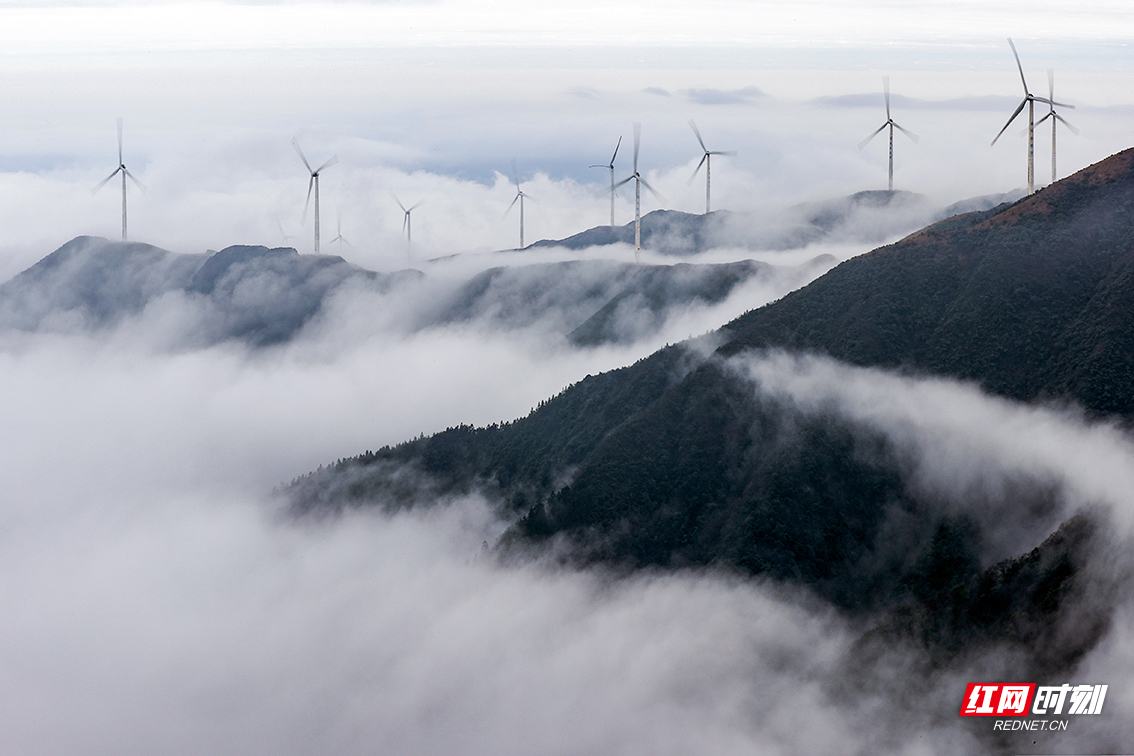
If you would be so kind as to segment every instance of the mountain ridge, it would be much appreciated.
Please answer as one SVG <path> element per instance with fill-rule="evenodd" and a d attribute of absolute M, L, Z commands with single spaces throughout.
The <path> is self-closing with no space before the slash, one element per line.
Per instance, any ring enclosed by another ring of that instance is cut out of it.
<path fill-rule="evenodd" d="M 1087 527 L 1059 521 L 1061 489 L 1043 476 L 1020 475 L 984 493 L 973 511 L 1019 512 L 1038 552 L 994 556 L 982 523 L 912 483 L 907 452 L 893 440 L 846 417 L 810 411 L 746 386 L 729 366 L 736 357 L 777 351 L 827 354 L 847 364 L 978 381 L 988 392 L 1023 401 L 1072 400 L 1100 416 L 1132 417 L 1134 400 L 1125 371 L 1134 348 L 1129 318 L 1114 312 L 1134 295 L 1134 152 L 1126 151 L 1023 201 L 943 222 L 837 266 L 810 284 L 739 318 L 698 342 L 667 348 L 624 369 L 582 380 L 518 420 L 481 429 L 462 427 L 346 460 L 296 481 L 281 492 L 295 514 L 335 511 L 344 506 L 400 507 L 476 490 L 491 498 L 514 523 L 497 547 L 504 554 L 539 551 L 552 544 L 569 559 L 627 569 L 709 567 L 803 584 L 846 611 L 883 611 L 884 625 L 955 660 L 969 651 L 952 647 L 969 630 L 976 645 L 1011 644 L 1044 673 L 1072 668 L 1101 637 L 1109 616 L 1105 607 L 1089 605 L 1091 574 L 1082 568 L 1106 538 L 1086 513 Z M 1043 633 L 1019 628 L 1047 626 L 1073 637 L 1062 657 L 1045 656 Z M 1075 615 L 1086 610 L 1096 619 L 1090 632 L 1074 634 Z M 1004 587 L 1009 573 L 1029 602 L 1016 604 Z M 406 472 L 397 496 L 383 487 L 393 471 Z M 1074 537 L 1043 537 L 1062 528 Z"/>

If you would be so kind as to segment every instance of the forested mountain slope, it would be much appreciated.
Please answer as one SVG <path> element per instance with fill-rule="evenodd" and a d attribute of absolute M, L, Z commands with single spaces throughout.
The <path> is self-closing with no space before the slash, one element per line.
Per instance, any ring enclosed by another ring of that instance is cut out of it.
<path fill-rule="evenodd" d="M 714 336 L 662 351 L 625 369 L 588 377 L 515 422 L 478 429 L 463 427 L 349 459 L 293 482 L 285 491 L 295 512 L 333 511 L 344 506 L 406 506 L 476 489 L 491 498 L 514 523 L 499 545 L 504 554 L 555 547 L 567 559 L 627 568 L 710 566 L 802 584 L 849 611 L 889 611 L 885 627 L 950 659 L 973 643 L 1017 644 L 1036 670 L 1066 669 L 1103 635 L 1110 615 L 1083 567 L 1104 537 L 1090 513 L 1065 522 L 1066 513 L 1090 508 L 1045 473 L 1010 471 L 988 487 L 927 488 L 911 451 L 894 436 L 835 410 L 809 408 L 765 389 L 743 367 L 780 350 L 826 354 L 846 364 L 968 379 L 992 393 L 1018 400 L 1061 399 L 1125 419 L 1134 410 L 1131 311 L 1134 300 L 1134 151 L 1126 151 L 1009 207 L 950 219 L 888 246 L 844 263 L 805 288 L 739 318 Z M 994 546 L 1003 529 L 1016 530 L 1014 547 Z"/>

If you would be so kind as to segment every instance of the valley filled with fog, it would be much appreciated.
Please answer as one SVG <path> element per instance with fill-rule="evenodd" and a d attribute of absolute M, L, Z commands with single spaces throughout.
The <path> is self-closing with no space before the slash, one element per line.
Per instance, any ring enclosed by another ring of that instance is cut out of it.
<path fill-rule="evenodd" d="M 957 723 L 957 689 L 970 679 L 1011 676 L 1011 660 L 987 653 L 933 674 L 897 647 L 883 657 L 862 686 L 857 661 L 868 618 L 846 616 L 801 586 L 704 569 L 616 575 L 541 559 L 499 561 L 493 546 L 509 524 L 497 503 L 469 493 L 393 514 L 365 508 L 330 517 L 292 518 L 272 492 L 277 486 L 339 458 L 454 427 L 511 421 L 583 377 L 631 364 L 660 348 L 707 332 L 787 293 L 872 245 L 850 237 L 793 250 L 710 249 L 688 258 L 652 255 L 635 267 L 629 246 L 462 255 L 425 263 L 381 283 L 351 277 L 296 304 L 303 316 L 294 331 L 266 342 L 218 317 L 226 310 L 280 316 L 280 287 L 299 256 L 284 255 L 284 269 L 230 268 L 215 286 L 227 299 L 168 284 L 171 270 L 205 261 L 147 257 L 128 275 L 106 274 L 117 244 L 90 239 L 16 295 L 7 283 L 8 328 L 0 336 L 4 502 L 0 573 L 5 585 L 0 653 L 7 661 L 0 728 L 19 753 L 531 753 L 972 752 L 990 743 Z M 755 392 L 812 413 L 834 411 L 872 428 L 906 449 L 920 482 L 952 507 L 1023 479 L 1040 479 L 1055 490 L 1054 504 L 1037 518 L 1010 511 L 977 513 L 991 532 L 986 563 L 1035 547 L 1065 517 L 1087 505 L 1114 523 L 1112 574 L 1096 577 L 1118 606 L 1106 639 L 1086 658 L 1080 677 L 1111 681 L 1110 712 L 1126 711 L 1130 660 L 1124 641 L 1134 629 L 1125 587 L 1134 485 L 1134 448 L 1124 432 L 1066 409 L 1028 407 L 984 395 L 976 387 L 774 355 L 733 360 Z M 712 301 L 687 294 L 700 269 L 758 260 Z M 610 299 L 618 299 L 605 339 L 583 346 L 568 337 Z M 1068 733 L 1058 744 L 1121 742 L 1130 735 L 1116 714 L 1104 726 Z M 119 313 L 89 306 L 128 281 L 150 296 Z M 686 294 L 651 313 L 643 269 Z"/>

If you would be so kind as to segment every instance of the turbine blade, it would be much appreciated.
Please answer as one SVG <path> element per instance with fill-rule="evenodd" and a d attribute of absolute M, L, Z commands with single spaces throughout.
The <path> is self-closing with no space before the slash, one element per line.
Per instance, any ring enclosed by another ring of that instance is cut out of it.
<path fill-rule="evenodd" d="M 92 194 L 96 193 L 106 184 L 118 174 L 122 169 L 121 165 L 120 167 L 115 169 L 109 176 L 97 184 L 92 190 Z"/>
<path fill-rule="evenodd" d="M 614 189 L 616 190 L 620 187 L 634 180 L 635 176 L 632 175 L 614 185 Z M 604 188 L 599 194 L 606 195 L 606 190 Z"/>
<path fill-rule="evenodd" d="M 738 151 L 713 151 L 708 154 L 712 155 L 733 156 L 738 156 Z"/>
<path fill-rule="evenodd" d="M 1070 129 L 1074 135 L 1078 136 L 1080 132 L 1078 128 L 1077 128 L 1057 113 L 1052 113 L 1052 115 Z"/>
<path fill-rule="evenodd" d="M 134 176 L 131 172 L 124 168 L 122 168 L 123 171 L 128 178 L 144 193 L 148 191 L 147 187 Z"/>
<path fill-rule="evenodd" d="M 1016 61 L 1021 78 L 1025 94 L 1028 95 L 1028 89 L 1018 54 L 1011 38 L 1007 38 Z"/>
<path fill-rule="evenodd" d="M 694 172 L 691 176 L 687 183 L 687 184 L 691 185 L 693 181 L 697 176 L 702 165 L 705 163 L 709 156 L 709 153 L 705 153 L 700 161 L 697 165 Z"/>
<path fill-rule="evenodd" d="M 1057 106 L 1065 108 L 1075 109 L 1075 106 L 1070 104 L 1058 102 L 1053 100 L 1051 101 L 1046 101 L 1053 106 Z"/>
<path fill-rule="evenodd" d="M 400 209 L 401 208 L 403 212 L 408 212 L 404 206 L 400 201 L 398 197 L 392 191 L 391 195 Z"/>
<path fill-rule="evenodd" d="M 423 199 L 417 203 L 410 207 L 407 211 L 407 213 L 410 212 L 423 204 L 423 203 L 427 200 Z"/>
<path fill-rule="evenodd" d="M 504 216 L 507 216 L 510 211 L 515 204 L 520 200 L 521 194 L 517 193 L 512 202 L 505 211 Z"/>
<path fill-rule="evenodd" d="M 514 183 L 519 191 L 520 183 L 518 177 L 518 173 L 516 161 L 513 157 L 512 162 L 513 176 Z"/>
<path fill-rule="evenodd" d="M 992 141 L 990 145 L 995 145 L 996 142 L 1012 122 L 1022 111 L 1028 101 L 1026 97 L 1010 117 L 1005 125 Z"/>
<path fill-rule="evenodd" d="M 123 121 L 122 117 L 117 117 L 117 124 L 118 146 L 119 165 L 123 165 Z"/>
<path fill-rule="evenodd" d="M 603 167 L 613 168 L 616 156 L 621 142 L 622 136 L 620 135 L 613 154 L 609 165 Z"/>
<path fill-rule="evenodd" d="M 884 97 L 887 118 L 888 122 L 891 118 L 890 109 L 890 90 L 889 79 L 888 75 L 883 77 L 884 93 Z"/>
<path fill-rule="evenodd" d="M 301 225 L 305 225 L 312 191 L 314 185 L 315 179 L 314 173 L 313 172 L 309 180 L 309 189 L 307 194 L 307 198 L 305 202 L 303 217 Z"/>
<path fill-rule="evenodd" d="M 1049 111 L 1049 113 L 1045 114 L 1042 118 L 1035 122 L 1034 126 L 1038 127 L 1042 123 L 1050 118 L 1055 115 L 1054 111 Z"/>
<path fill-rule="evenodd" d="M 409 222 L 409 212 L 404 213 L 403 222 L 402 233 L 404 234 L 407 226 Z"/>
<path fill-rule="evenodd" d="M 638 161 L 640 146 L 640 140 L 641 126 L 640 122 L 634 122 L 634 140 L 635 142 L 634 147 L 633 168 L 635 175 L 638 171 Z"/>
<path fill-rule="evenodd" d="M 334 165 L 338 163 L 338 157 L 336 153 L 315 171 L 317 173 L 321 173 L 325 169 Z"/>
<path fill-rule="evenodd" d="M 655 197 L 662 205 L 668 204 L 668 200 L 654 189 L 644 178 L 639 177 L 639 180 L 643 186 L 645 186 Z"/>
<path fill-rule="evenodd" d="M 302 150 L 301 149 L 297 139 L 293 137 L 291 144 L 297 153 L 300 157 L 305 166 L 310 173 L 314 173 Z"/>
<path fill-rule="evenodd" d="M 864 148 L 875 136 L 883 131 L 889 125 L 889 121 L 885 123 L 874 132 L 872 133 L 858 144 L 858 149 L 860 150 Z"/>
<path fill-rule="evenodd" d="M 919 137 L 915 134 L 895 123 L 894 122 L 893 126 L 910 138 L 916 143 L 919 141 Z"/>
<path fill-rule="evenodd" d="M 693 119 L 689 119 L 689 123 L 703 150 L 703 151 L 707 152 L 707 149 L 700 133 Z"/>
<path fill-rule="evenodd" d="M 1049 85 L 1049 99 L 1054 100 L 1054 72 L 1052 68 L 1047 69 Z"/>

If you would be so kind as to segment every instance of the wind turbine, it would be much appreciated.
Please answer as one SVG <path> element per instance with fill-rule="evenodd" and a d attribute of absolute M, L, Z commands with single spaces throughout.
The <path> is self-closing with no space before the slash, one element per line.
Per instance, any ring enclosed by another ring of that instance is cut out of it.
<path fill-rule="evenodd" d="M 1057 180 L 1056 161 L 1056 121 L 1062 122 L 1067 127 L 1077 136 L 1080 131 L 1056 112 L 1054 108 L 1054 95 L 1053 93 L 1054 85 L 1053 81 L 1054 75 L 1053 69 L 1048 69 L 1049 91 L 1049 112 L 1034 125 L 1038 126 L 1048 119 L 1052 119 L 1052 184 Z"/>
<path fill-rule="evenodd" d="M 687 184 L 691 184 L 699 171 L 702 164 L 706 166 L 706 216 L 710 211 L 710 183 L 711 155 L 735 156 L 738 154 L 734 151 L 708 151 L 694 121 L 690 119 L 689 123 L 702 148 L 704 154 Z"/>
<path fill-rule="evenodd" d="M 894 129 L 896 128 L 917 143 L 919 139 L 918 136 L 900 126 L 893 121 L 890 110 L 890 95 L 889 76 L 883 77 L 885 107 L 887 119 L 881 127 L 859 143 L 858 148 L 862 149 L 878 134 L 888 128 L 889 134 L 888 190 L 893 192 L 893 143 Z"/>
<path fill-rule="evenodd" d="M 341 226 L 342 212 L 340 207 L 337 212 L 337 236 L 331 240 L 331 243 L 339 242 L 339 249 L 341 254 L 343 244 L 345 243 L 349 246 L 354 246 L 341 235 Z"/>
<path fill-rule="evenodd" d="M 285 244 L 289 241 L 294 238 L 294 235 L 287 234 L 282 224 L 282 220 L 277 216 L 276 220 L 278 228 L 281 236 L 281 241 Z"/>
<path fill-rule="evenodd" d="M 407 244 L 407 259 L 411 256 L 412 245 L 411 236 L 411 214 L 413 209 L 415 209 L 425 201 L 424 199 L 407 209 L 400 201 L 396 195 L 392 194 L 395 201 L 404 213 L 403 230 L 406 236 Z"/>
<path fill-rule="evenodd" d="M 1029 112 L 1028 131 L 1028 151 L 1027 192 L 1029 196 L 1034 192 L 1034 103 L 1037 101 L 1046 103 L 1053 107 L 1058 104 L 1062 107 L 1075 107 L 1070 105 L 1055 102 L 1051 99 L 1034 96 L 1028 90 L 1021 64 L 1013 42 L 1008 38 L 1009 43 L 1016 61 L 1024 89 L 1024 98 L 1008 120 L 1006 124 L 992 141 L 993 146 L 1012 122 L 1021 112 L 1026 104 Z"/>
<path fill-rule="evenodd" d="M 292 145 L 310 173 L 309 189 L 304 211 L 303 221 L 305 225 L 308 208 L 313 188 L 315 197 L 314 212 L 314 253 L 318 254 L 320 250 L 320 222 L 319 199 L 319 177 L 322 171 L 338 162 L 337 154 L 333 156 L 317 169 L 312 169 L 299 145 L 297 138 L 293 138 Z"/>
<path fill-rule="evenodd" d="M 620 144 L 622 138 L 620 135 L 616 147 L 609 164 L 595 164 L 588 167 L 593 167 L 608 168 L 610 172 L 611 184 L 611 219 L 610 224 L 613 228 L 615 224 L 615 184 L 614 163 Z"/>
<path fill-rule="evenodd" d="M 641 238 L 640 189 L 643 185 L 660 201 L 665 204 L 664 198 L 653 189 L 638 171 L 638 161 L 640 145 L 640 137 L 641 123 L 634 122 L 634 144 L 633 173 L 628 177 L 615 185 L 615 188 L 626 184 L 632 180 L 635 181 L 635 258 L 636 262 L 640 260 Z"/>
<path fill-rule="evenodd" d="M 506 211 L 505 216 L 509 212 L 514 205 L 519 201 L 519 238 L 520 240 L 519 249 L 524 249 L 524 198 L 535 199 L 524 193 L 521 188 L 518 176 L 515 159 L 512 161 L 513 173 L 513 179 L 517 189 L 517 194 Z"/>
<path fill-rule="evenodd" d="M 146 192 L 146 188 L 125 166 L 123 158 L 123 121 L 120 116 L 117 120 L 118 148 L 118 167 L 109 176 L 93 188 L 92 194 L 96 193 L 120 172 L 122 176 L 122 240 L 127 241 L 127 196 L 126 181 L 127 177 L 136 184 L 141 191 Z"/>

